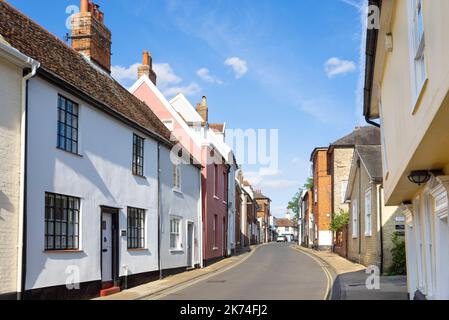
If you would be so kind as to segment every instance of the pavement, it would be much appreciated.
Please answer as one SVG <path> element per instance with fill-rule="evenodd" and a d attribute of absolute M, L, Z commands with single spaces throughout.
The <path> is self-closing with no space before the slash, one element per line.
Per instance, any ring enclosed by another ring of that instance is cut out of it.
<path fill-rule="evenodd" d="M 333 285 L 329 297 L 332 300 L 408 300 L 407 283 L 406 276 L 379 276 L 379 286 L 373 286 L 374 282 L 370 281 L 374 277 L 370 277 L 365 266 L 352 262 L 342 257 L 335 253 L 327 251 L 318 251 L 296 245 L 295 249 L 304 253 L 314 256 L 322 261 L 323 263 L 331 272 L 333 280 Z M 367 279 L 370 286 L 366 287 Z"/>

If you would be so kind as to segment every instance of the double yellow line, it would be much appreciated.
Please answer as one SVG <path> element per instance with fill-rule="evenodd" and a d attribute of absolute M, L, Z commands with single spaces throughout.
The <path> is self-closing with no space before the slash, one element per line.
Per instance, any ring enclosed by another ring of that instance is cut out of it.
<path fill-rule="evenodd" d="M 310 254 L 304 250 L 300 249 L 299 246 L 295 245 L 296 246 L 291 246 L 291 248 L 303 254 L 304 254 L 314 260 L 321 268 L 321 269 L 325 275 L 327 280 L 327 286 L 325 294 L 323 300 L 331 300 L 332 296 L 333 288 L 333 282 L 334 280 L 331 273 L 323 261 L 315 256 L 311 254 Z"/>

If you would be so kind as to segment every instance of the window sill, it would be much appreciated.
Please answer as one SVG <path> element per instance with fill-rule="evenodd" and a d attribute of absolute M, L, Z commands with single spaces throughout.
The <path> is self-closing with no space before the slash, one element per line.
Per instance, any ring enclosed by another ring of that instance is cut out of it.
<path fill-rule="evenodd" d="M 218 251 L 219 248 L 217 247 L 213 247 L 212 251 L 213 250 L 214 251 Z"/>
<path fill-rule="evenodd" d="M 82 250 L 78 250 L 74 249 L 76 250 L 44 250 L 43 253 L 48 254 L 56 254 L 73 253 L 81 253 L 84 251 Z"/>
<path fill-rule="evenodd" d="M 143 179 L 145 179 L 146 181 L 147 177 L 146 176 L 134 173 L 133 172 L 133 176 Z"/>
<path fill-rule="evenodd" d="M 184 250 L 183 249 L 171 249 L 169 250 L 171 254 L 178 254 L 182 253 L 180 254 L 184 253 Z"/>
<path fill-rule="evenodd" d="M 182 195 L 184 193 L 178 188 L 174 188 L 172 189 L 174 193 L 177 193 Z"/>
<path fill-rule="evenodd" d="M 81 154 L 72 152 L 59 147 L 56 147 L 56 149 L 65 153 L 78 157 L 83 158 L 83 154 L 82 156 Z"/>
<path fill-rule="evenodd" d="M 428 78 L 426 78 L 421 86 L 418 94 L 415 98 L 413 105 L 412 111 L 412 115 L 415 115 L 417 112 L 419 108 L 420 104 L 428 83 Z"/>
<path fill-rule="evenodd" d="M 214 195 L 214 197 L 212 197 L 216 200 L 219 200 L 219 197 Z"/>
<path fill-rule="evenodd" d="M 130 252 L 138 252 L 149 251 L 149 249 L 145 248 L 133 248 L 135 249 L 131 248 L 128 248 L 127 251 Z"/>

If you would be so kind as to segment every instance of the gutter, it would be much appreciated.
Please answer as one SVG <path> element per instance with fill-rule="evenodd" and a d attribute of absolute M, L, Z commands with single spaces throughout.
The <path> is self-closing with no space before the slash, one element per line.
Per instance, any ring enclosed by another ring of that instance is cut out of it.
<path fill-rule="evenodd" d="M 374 78 L 375 59 L 376 55 L 378 35 L 379 29 L 368 29 L 367 32 L 366 45 L 366 49 L 365 53 L 366 57 L 365 68 L 365 76 L 364 99 L 364 104 L 363 109 L 365 120 L 367 123 L 376 127 L 380 128 L 380 124 L 375 122 L 370 119 L 371 107 L 372 90 Z M 374 5 L 378 7 L 381 13 L 382 0 L 369 0 L 369 5 Z"/>

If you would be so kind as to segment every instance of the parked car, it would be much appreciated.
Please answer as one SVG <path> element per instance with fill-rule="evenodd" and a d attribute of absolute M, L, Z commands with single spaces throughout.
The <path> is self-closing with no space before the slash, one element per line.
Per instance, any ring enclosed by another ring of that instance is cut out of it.
<path fill-rule="evenodd" d="M 286 242 L 287 240 L 288 239 L 284 236 L 278 236 L 277 238 L 277 242 Z"/>

